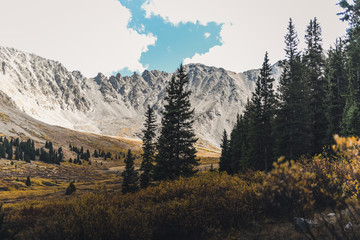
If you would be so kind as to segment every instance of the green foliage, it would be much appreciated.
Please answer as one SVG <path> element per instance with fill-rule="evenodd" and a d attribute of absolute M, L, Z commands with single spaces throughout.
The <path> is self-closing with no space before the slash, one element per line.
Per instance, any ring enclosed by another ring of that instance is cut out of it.
<path fill-rule="evenodd" d="M 356 97 L 356 101 L 360 101 L 360 57 L 359 59 L 360 53 L 360 44 L 359 40 L 360 36 L 360 2 L 357 0 L 355 0 L 350 3 L 346 0 L 340 0 L 339 4 L 345 11 L 338 15 L 342 15 L 342 20 L 348 22 L 350 26 L 348 30 L 347 39 L 346 51 L 347 55 L 347 71 L 349 82 L 349 87 L 354 91 L 349 94 Z"/>
<path fill-rule="evenodd" d="M 82 145 L 81 148 L 75 147 L 77 146 L 71 146 L 70 144 L 70 150 L 74 152 L 79 156 L 79 160 L 81 159 L 87 161 L 89 161 L 91 156 L 90 151 L 88 148 L 85 153 L 84 148 Z M 96 150 L 95 149 L 94 156 L 94 157 L 98 157 L 98 154 Z M 58 151 L 60 155 L 60 152 L 62 152 L 62 149 L 58 148 L 60 149 Z M 111 158 L 111 155 L 110 156 Z"/>
<path fill-rule="evenodd" d="M 246 149 L 247 141 L 246 141 L 248 134 L 248 130 L 249 128 L 246 120 L 248 117 L 247 113 L 243 115 L 238 115 L 237 117 L 237 121 L 230 135 L 229 152 L 231 160 L 231 171 L 232 173 L 243 172 L 248 168 L 248 159 L 246 153 L 247 153 Z"/>
<path fill-rule="evenodd" d="M 308 100 L 309 100 L 307 109 L 309 112 L 309 126 L 311 133 L 310 138 L 311 146 L 311 150 L 309 153 L 312 155 L 322 152 L 322 149 L 326 142 L 327 138 L 327 129 L 326 106 L 325 102 L 326 98 L 327 84 L 323 75 L 325 62 L 323 53 L 321 33 L 321 28 L 316 18 L 314 18 L 309 24 L 306 31 L 305 40 L 307 45 L 303 57 L 304 69 L 305 67 L 304 78 L 305 84 L 308 89 Z"/>
<path fill-rule="evenodd" d="M 308 95 L 308 89 L 304 81 L 304 66 L 301 60 L 301 55 L 297 48 L 299 43 L 293 22 L 292 22 L 291 18 L 288 27 L 288 32 L 285 38 L 286 46 L 285 50 L 287 59 L 282 62 L 283 72 L 280 80 L 279 93 L 279 104 L 276 116 L 276 137 L 276 155 L 279 156 L 284 155 L 292 159 L 297 158 L 303 154 L 310 153 L 311 151 L 311 137 L 309 112 L 306 106 L 309 106 L 307 97 Z"/>
<path fill-rule="evenodd" d="M 249 160 L 250 158 L 249 166 L 255 169 L 268 171 L 271 167 L 274 158 L 273 153 L 273 130 L 274 126 L 273 125 L 276 101 L 273 86 L 274 78 L 271 77 L 271 67 L 268 56 L 268 53 L 266 52 L 261 70 L 256 84 L 256 88 L 252 98 L 252 104 L 248 110 L 250 117 L 249 128 L 250 126 L 249 139 Z"/>
<path fill-rule="evenodd" d="M 142 150 L 143 148 L 142 160 L 143 158 L 141 165 L 140 170 L 143 171 L 140 177 L 140 186 L 141 188 L 145 188 L 149 186 L 152 178 L 153 165 L 155 154 L 155 146 L 154 142 L 156 126 L 156 117 L 154 113 L 154 111 L 148 104 L 148 108 L 146 114 L 145 113 L 146 120 L 144 124 L 145 129 L 143 131 L 143 143 Z"/>
<path fill-rule="evenodd" d="M 4 144 L 0 144 L 0 158 L 5 158 L 6 156 L 6 154 Z"/>
<path fill-rule="evenodd" d="M 328 125 L 327 135 L 328 143 L 332 140 L 334 134 L 340 133 L 340 124 L 342 120 L 342 116 L 345 105 L 346 100 L 345 96 L 349 95 L 348 94 L 348 83 L 345 64 L 346 58 L 344 48 L 344 42 L 340 39 L 338 39 L 335 45 L 334 49 L 331 48 L 328 54 L 325 67 L 325 77 L 327 80 L 328 87 L 326 105 L 327 103 L 327 109 L 326 113 Z"/>
<path fill-rule="evenodd" d="M 224 170 L 231 174 L 245 171 L 249 167 L 255 169 L 268 171 L 271 167 L 271 163 L 273 162 L 273 130 L 274 126 L 273 125 L 275 110 L 275 105 L 276 101 L 273 86 L 274 79 L 271 76 L 271 66 L 269 62 L 268 54 L 266 52 L 264 59 L 263 65 L 260 71 L 260 75 L 257 80 L 255 90 L 250 101 L 247 104 L 243 116 L 238 116 L 237 121 L 231 133 L 228 154 L 225 150 L 225 169 Z M 226 165 L 226 161 L 230 162 Z"/>
<path fill-rule="evenodd" d="M 341 134 L 344 136 L 349 136 L 360 135 L 360 111 L 358 102 L 357 102 L 353 100 L 353 102 L 350 98 L 346 103 L 343 114 L 343 116 L 341 124 Z"/>
<path fill-rule="evenodd" d="M 74 181 L 70 182 L 69 186 L 67 188 L 65 193 L 66 195 L 70 195 L 74 193 L 75 193 L 76 189 L 74 182 L 72 182 Z"/>
<path fill-rule="evenodd" d="M 353 4 L 351 4 L 347 1 L 349 0 L 340 0 L 339 3 L 339 4 L 344 10 L 345 11 L 337 15 L 342 15 L 342 16 L 341 20 L 346 21 L 347 21 L 350 23 L 351 27 L 356 27 L 360 25 L 360 11 L 359 13 L 360 7 L 360 1 L 356 0 L 353 1 Z"/>
<path fill-rule="evenodd" d="M 13 148 L 11 144 L 9 147 L 8 154 L 8 155 L 7 159 L 12 160 L 13 158 Z"/>
<path fill-rule="evenodd" d="M 229 174 L 231 174 L 233 170 L 232 168 L 230 150 L 229 141 L 226 130 L 224 130 L 223 135 L 221 147 L 221 153 L 219 165 L 219 171 L 225 171 Z"/>
<path fill-rule="evenodd" d="M 31 187 L 31 183 L 30 176 L 27 176 L 27 178 L 25 182 L 25 185 L 29 187 L 30 185 Z"/>
<path fill-rule="evenodd" d="M 175 179 L 181 176 L 192 176 L 196 171 L 194 167 L 198 165 L 198 160 L 195 155 L 196 151 L 194 144 L 197 140 L 192 127 L 194 111 L 191 107 L 189 96 L 191 92 L 185 90 L 185 86 L 188 81 L 188 78 L 182 65 L 181 65 L 176 74 L 172 78 L 167 88 L 167 95 L 165 98 L 166 103 L 164 106 L 161 131 L 157 146 L 158 152 L 155 159 L 156 164 L 154 168 L 154 179 L 158 180 Z"/>
<path fill-rule="evenodd" d="M 128 193 L 133 193 L 137 191 L 138 191 L 139 187 L 138 186 L 138 173 L 135 171 L 134 164 L 135 157 L 132 154 L 131 150 L 129 148 L 128 153 L 124 161 L 126 165 L 125 168 L 125 169 L 122 173 L 123 180 L 122 187 L 122 192 L 123 194 Z"/>
<path fill-rule="evenodd" d="M 18 147 L 16 147 L 15 152 L 15 160 L 20 160 L 20 151 Z"/>

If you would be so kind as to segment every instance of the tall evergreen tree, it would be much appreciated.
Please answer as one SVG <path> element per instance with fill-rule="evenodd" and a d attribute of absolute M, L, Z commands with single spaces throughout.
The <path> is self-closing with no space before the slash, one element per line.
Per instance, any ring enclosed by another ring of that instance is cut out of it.
<path fill-rule="evenodd" d="M 339 38 L 336 42 L 334 49 L 330 49 L 326 62 L 325 71 L 325 76 L 328 85 L 327 98 L 326 104 L 327 108 L 326 114 L 328 123 L 327 136 L 327 144 L 332 143 L 334 134 L 340 134 L 340 124 L 342 120 L 342 116 L 345 105 L 346 100 L 345 96 L 349 95 L 348 94 L 348 83 L 345 64 L 346 64 L 346 58 L 344 48 L 344 42 Z"/>
<path fill-rule="evenodd" d="M 323 72 L 324 72 L 324 66 L 325 62 L 323 53 L 321 33 L 321 28 L 316 18 L 314 18 L 309 24 L 306 31 L 305 40 L 307 46 L 303 57 L 303 61 L 305 69 L 304 73 L 305 83 L 310 91 L 308 97 L 309 103 L 308 108 L 309 112 L 311 137 L 311 154 L 320 153 L 327 140 L 327 128 L 326 107 L 325 103 L 326 97 L 326 83 Z"/>
<path fill-rule="evenodd" d="M 248 132 L 247 141 L 250 146 L 246 149 L 248 156 L 248 163 L 251 168 L 258 169 L 262 168 L 263 164 L 262 165 L 264 158 L 261 150 L 262 139 L 263 135 L 262 122 L 262 106 L 261 85 L 260 76 L 256 82 L 255 92 L 254 90 L 251 100 L 246 109 L 245 114 L 249 122 L 248 125 Z"/>
<path fill-rule="evenodd" d="M 133 193 L 137 191 L 138 191 L 139 187 L 138 186 L 138 174 L 135 170 L 134 165 L 135 158 L 132 153 L 130 149 L 129 149 L 126 157 L 124 161 L 126 165 L 125 168 L 125 169 L 122 173 L 123 180 L 122 187 L 122 192 L 123 194 L 128 193 Z"/>
<path fill-rule="evenodd" d="M 221 153 L 219 165 L 219 171 L 225 171 L 229 174 L 232 174 L 233 172 L 231 161 L 230 149 L 228 136 L 226 130 L 224 130 L 222 140 L 221 149 Z"/>
<path fill-rule="evenodd" d="M 348 75 L 349 81 L 352 81 L 353 86 L 358 102 L 360 99 L 360 40 L 359 42 L 360 36 L 360 0 L 353 0 L 351 4 L 346 0 L 340 0 L 339 4 L 345 11 L 339 14 L 342 15 L 341 20 L 349 22 L 349 27 L 347 33 L 347 39 L 348 43 L 346 47 L 347 55 L 348 59 L 347 63 Z"/>
<path fill-rule="evenodd" d="M 349 95 L 347 96 L 346 103 L 343 114 L 343 117 L 341 125 L 341 133 L 346 136 L 351 135 L 360 135 L 360 115 L 359 111 L 360 91 L 360 23 L 360 0 L 354 0 L 353 3 L 350 3 L 346 0 L 340 0 L 339 4 L 345 11 L 339 14 L 342 15 L 342 20 L 348 22 L 350 27 L 348 29 L 347 35 L 347 39 L 348 43 L 346 47 L 347 59 L 347 72 L 349 91 Z"/>
<path fill-rule="evenodd" d="M 275 106 L 276 100 L 273 86 L 274 78 L 271 77 L 272 68 L 269 62 L 268 53 L 266 52 L 260 74 L 256 82 L 256 86 L 251 99 L 247 104 L 243 116 L 238 117 L 237 121 L 231 134 L 230 145 L 230 149 L 231 161 L 233 165 L 232 169 L 234 172 L 243 171 L 250 167 L 254 169 L 268 171 L 273 160 L 273 122 L 275 111 Z"/>
<path fill-rule="evenodd" d="M 238 115 L 237 117 L 237 121 L 230 135 L 229 149 L 229 153 L 231 160 L 231 168 L 233 173 L 242 172 L 244 172 L 249 166 L 247 154 L 246 149 L 248 148 L 247 145 L 248 125 L 246 120 L 245 120 L 247 117 L 246 113 L 243 115 Z"/>
<path fill-rule="evenodd" d="M 273 86 L 275 79 L 271 75 L 272 68 L 271 67 L 267 51 L 264 58 L 263 65 L 260 74 L 260 78 L 262 89 L 261 93 L 262 97 L 262 121 L 263 127 L 262 125 L 263 133 L 262 148 L 264 159 L 264 170 L 268 171 L 272 165 L 274 158 L 273 147 L 274 149 L 274 141 L 273 136 L 274 128 L 273 124 L 275 112 L 276 104 L 276 98 Z"/>
<path fill-rule="evenodd" d="M 156 126 L 156 116 L 155 116 L 153 108 L 151 108 L 148 104 L 147 110 L 145 114 L 146 119 L 144 124 L 143 137 L 142 139 L 143 143 L 142 147 L 143 151 L 142 157 L 142 161 L 141 165 L 140 170 L 143 171 L 140 177 L 140 188 L 144 188 L 148 187 L 150 183 L 152 178 L 151 174 L 152 174 L 154 158 L 155 154 L 155 146 L 154 142 Z"/>
<path fill-rule="evenodd" d="M 193 119 L 194 111 L 191 107 L 189 96 L 191 92 L 185 89 L 188 79 L 182 64 L 180 67 L 172 78 L 167 88 L 167 95 L 165 98 L 166 103 L 164 106 L 161 131 L 157 146 L 158 152 L 155 159 L 156 163 L 154 170 L 154 178 L 157 180 L 174 179 L 180 176 L 185 176 L 185 177 L 193 175 L 196 171 L 194 167 L 198 165 L 198 161 L 195 156 L 196 152 L 194 145 L 197 140 L 192 127 L 194 121 Z"/>
<path fill-rule="evenodd" d="M 300 53 L 298 50 L 298 40 L 294 25 L 290 19 L 288 27 L 288 32 L 285 37 L 286 49 L 285 47 L 286 57 L 282 64 L 283 72 L 280 79 L 279 92 L 279 99 L 278 110 L 276 116 L 276 148 L 277 156 L 285 155 L 287 157 L 291 159 L 297 159 L 300 155 L 312 152 L 311 151 L 311 140 L 309 118 L 309 113 L 306 106 L 308 106 L 307 98 L 308 94 L 308 90 L 303 80 L 303 66 Z"/>

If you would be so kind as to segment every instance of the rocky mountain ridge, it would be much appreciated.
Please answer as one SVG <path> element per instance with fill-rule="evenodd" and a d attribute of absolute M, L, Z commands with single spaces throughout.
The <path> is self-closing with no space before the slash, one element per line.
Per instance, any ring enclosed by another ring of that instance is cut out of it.
<path fill-rule="evenodd" d="M 118 75 L 107 77 L 100 73 L 95 78 L 86 78 L 78 71 L 68 71 L 61 63 L 10 48 L 0 47 L 0 92 L 0 97 L 30 116 L 46 123 L 81 131 L 108 135 L 132 137 L 138 137 L 141 132 L 146 106 L 150 105 L 157 111 L 159 121 L 166 91 L 166 87 L 173 74 L 155 70 L 151 71 L 146 70 L 140 75 L 135 73 L 131 76 L 124 76 Z M 184 66 L 190 79 L 186 89 L 193 91 L 190 99 L 195 111 L 195 121 L 194 126 L 196 133 L 200 138 L 218 146 L 223 130 L 230 130 L 235 122 L 237 114 L 242 112 L 247 101 L 254 89 L 259 70 L 252 70 L 241 73 L 227 71 L 221 68 L 211 67 L 200 64 L 190 64 Z M 273 68 L 275 80 L 279 78 L 281 70 L 277 63 Z"/>

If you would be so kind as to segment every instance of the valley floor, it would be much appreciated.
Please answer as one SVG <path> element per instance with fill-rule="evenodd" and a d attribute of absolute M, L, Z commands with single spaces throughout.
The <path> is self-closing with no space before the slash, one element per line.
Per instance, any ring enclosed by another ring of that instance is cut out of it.
<path fill-rule="evenodd" d="M 76 195 L 80 195 L 87 192 L 105 188 L 109 191 L 114 192 L 121 192 L 121 173 L 125 168 L 123 161 L 110 160 L 106 161 L 100 158 L 91 161 L 91 166 L 86 161 L 81 165 L 65 162 L 59 165 L 55 164 L 49 164 L 38 161 L 31 161 L 31 163 L 27 163 L 23 161 L 0 159 L 0 202 L 7 204 L 23 202 L 31 200 L 37 200 L 51 198 L 59 199 L 65 197 L 65 192 L 70 182 L 74 181 L 76 188 Z M 211 158 L 202 158 L 202 163 L 198 168 L 202 171 L 209 170 L 211 167 L 218 168 L 217 159 Z M 32 182 L 31 186 L 26 186 L 25 181 L 29 175 Z M 138 169 L 140 163 L 138 163 L 136 169 Z"/>
<path fill-rule="evenodd" d="M 13 203 L 39 199 L 52 198 L 60 198 L 64 197 L 66 189 L 71 181 L 74 181 L 77 190 L 75 194 L 79 195 L 90 190 L 94 190 L 100 187 L 104 187 L 115 190 L 120 189 L 121 191 L 120 172 L 123 167 L 118 163 L 114 161 L 109 161 L 97 160 L 93 161 L 91 165 L 85 164 L 79 165 L 65 162 L 60 165 L 43 163 L 39 161 L 32 161 L 30 164 L 23 161 L 13 161 L 2 159 L 0 161 L 0 201 L 4 203 Z M 25 183 L 27 176 L 30 176 L 31 182 L 31 186 L 26 186 Z"/>

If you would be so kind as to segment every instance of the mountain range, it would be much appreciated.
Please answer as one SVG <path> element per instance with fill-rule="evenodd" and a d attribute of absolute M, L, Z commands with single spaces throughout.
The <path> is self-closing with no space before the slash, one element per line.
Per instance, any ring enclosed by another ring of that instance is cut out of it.
<path fill-rule="evenodd" d="M 167 85 L 174 73 L 155 70 L 150 71 L 146 70 L 140 75 L 136 72 L 131 76 L 122 76 L 118 74 L 108 77 L 101 73 L 93 78 L 87 78 L 78 71 L 68 71 L 61 63 L 11 48 L 0 47 L 0 97 L 2 101 L 0 113 L 3 107 L 9 113 L 9 109 L 13 109 L 41 122 L 83 132 L 131 138 L 140 138 L 144 115 L 147 105 L 154 108 L 160 123 Z M 195 110 L 195 117 L 194 128 L 197 135 L 204 143 L 208 143 L 214 146 L 219 146 L 222 133 L 224 129 L 230 131 L 236 120 L 236 115 L 242 112 L 255 87 L 255 82 L 260 71 L 256 69 L 240 73 L 231 72 L 221 68 L 212 67 L 201 64 L 189 64 L 184 66 L 189 78 L 186 88 L 192 92 L 190 99 L 192 106 Z M 277 84 L 281 73 L 281 67 L 274 63 L 272 72 Z M 4 129 L 3 135 L 12 129 Z"/>

